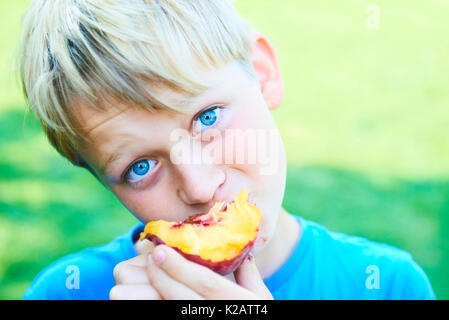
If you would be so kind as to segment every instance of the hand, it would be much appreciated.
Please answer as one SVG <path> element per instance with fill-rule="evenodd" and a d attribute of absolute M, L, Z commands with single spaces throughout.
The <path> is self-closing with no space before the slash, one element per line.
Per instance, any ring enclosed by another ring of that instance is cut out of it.
<path fill-rule="evenodd" d="M 273 299 L 271 294 L 265 286 L 256 266 L 254 257 L 249 256 L 234 273 L 235 283 L 216 273 L 207 268 L 192 262 L 186 259 L 170 247 L 161 244 L 149 254 L 143 254 L 117 265 L 114 270 L 114 274 L 117 284 L 110 292 L 111 299 L 228 299 Z"/>
<path fill-rule="evenodd" d="M 156 248 L 148 258 L 147 273 L 151 285 L 163 299 L 272 299 L 271 293 L 265 286 L 256 266 L 254 257 L 250 255 L 234 273 L 236 283 L 235 283 L 203 266 L 192 262 L 186 259 L 172 248 L 164 245 L 156 246 Z"/>
<path fill-rule="evenodd" d="M 154 244 L 147 240 L 140 241 L 139 239 L 135 246 L 138 256 L 128 260 L 121 262 L 115 266 L 113 273 L 116 282 L 116 286 L 111 289 L 109 295 L 111 300 L 161 300 L 160 296 L 150 284 L 146 271 L 148 255 L 154 250 Z"/>

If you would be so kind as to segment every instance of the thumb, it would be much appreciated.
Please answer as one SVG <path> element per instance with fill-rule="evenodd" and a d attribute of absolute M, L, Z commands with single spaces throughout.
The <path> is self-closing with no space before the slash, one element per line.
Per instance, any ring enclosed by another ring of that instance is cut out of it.
<path fill-rule="evenodd" d="M 256 265 L 254 256 L 251 254 L 249 254 L 241 265 L 237 269 L 234 273 L 234 276 L 237 284 L 249 290 L 264 299 L 273 299 L 272 295 L 268 289 L 265 285 Z"/>
<path fill-rule="evenodd" d="M 142 239 L 144 240 L 137 240 L 137 242 L 135 244 L 135 249 L 138 255 L 146 254 L 150 254 L 154 250 L 155 246 L 153 242 L 147 239 Z"/>

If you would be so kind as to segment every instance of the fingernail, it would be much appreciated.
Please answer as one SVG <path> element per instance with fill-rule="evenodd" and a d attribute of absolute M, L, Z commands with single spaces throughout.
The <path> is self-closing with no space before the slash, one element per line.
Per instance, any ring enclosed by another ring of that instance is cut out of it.
<path fill-rule="evenodd" d="M 163 249 L 159 248 L 159 250 L 155 250 L 154 254 L 153 254 L 155 262 L 158 264 L 160 264 L 165 260 L 166 256 L 166 254 Z"/>

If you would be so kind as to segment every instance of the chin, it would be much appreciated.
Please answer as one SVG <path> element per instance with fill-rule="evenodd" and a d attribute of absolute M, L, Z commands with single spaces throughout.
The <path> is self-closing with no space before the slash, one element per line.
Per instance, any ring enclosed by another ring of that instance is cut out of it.
<path fill-rule="evenodd" d="M 274 235 L 275 231 L 275 226 L 271 225 L 269 221 L 269 220 L 264 219 L 261 224 L 260 229 L 253 246 L 252 253 L 256 255 L 265 249 L 272 239 Z"/>

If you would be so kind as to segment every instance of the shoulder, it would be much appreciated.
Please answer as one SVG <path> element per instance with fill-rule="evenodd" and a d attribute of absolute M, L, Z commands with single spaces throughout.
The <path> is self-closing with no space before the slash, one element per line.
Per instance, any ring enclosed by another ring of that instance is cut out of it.
<path fill-rule="evenodd" d="M 70 254 L 61 258 L 54 262 L 43 270 L 37 275 L 28 289 L 24 293 L 23 299 L 30 299 L 37 300 L 46 299 L 50 300 L 54 299 L 58 300 L 67 299 L 108 299 L 109 290 L 115 285 L 115 281 L 113 277 L 113 270 L 116 264 L 122 261 L 130 258 L 136 254 L 133 247 L 132 238 L 133 234 L 139 230 L 142 225 L 139 224 L 132 227 L 127 233 L 116 238 L 107 244 L 100 246 L 86 249 L 77 253 Z"/>
<path fill-rule="evenodd" d="M 324 264 L 337 268 L 339 275 L 344 277 L 349 283 L 353 282 L 363 297 L 389 299 L 434 299 L 435 295 L 428 279 L 422 268 L 417 264 L 410 253 L 394 246 L 369 240 L 362 237 L 352 236 L 337 232 L 330 231 L 326 228 L 310 221 L 305 221 L 313 239 L 314 247 Z"/>

